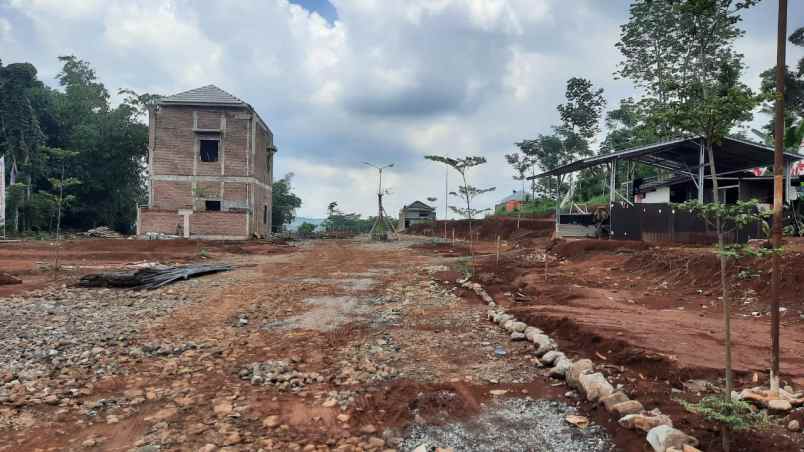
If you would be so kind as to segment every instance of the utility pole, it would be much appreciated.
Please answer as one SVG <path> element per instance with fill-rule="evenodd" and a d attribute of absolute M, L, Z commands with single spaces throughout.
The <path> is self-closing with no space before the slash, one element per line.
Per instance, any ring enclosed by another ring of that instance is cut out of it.
<path fill-rule="evenodd" d="M 445 194 L 444 198 L 445 206 L 445 214 L 444 218 L 445 222 L 447 221 L 448 217 L 448 185 L 448 181 L 449 167 L 445 168 Z"/>
<path fill-rule="evenodd" d="M 787 31 L 787 0 L 779 0 L 777 43 L 774 144 L 774 197 L 771 238 L 771 244 L 774 252 L 772 256 L 771 295 L 771 322 L 772 350 L 770 380 L 770 388 L 772 396 L 778 397 L 779 393 L 780 323 L 779 294 L 780 276 L 780 254 L 782 243 L 783 214 L 784 174 L 784 89 L 786 67 L 785 60 Z"/>
<path fill-rule="evenodd" d="M 382 233 L 376 235 L 383 240 L 387 238 L 387 233 L 386 226 L 393 230 L 389 222 L 386 221 L 384 217 L 384 210 L 382 202 L 383 195 L 382 184 L 382 174 L 384 169 L 393 167 L 394 163 L 389 164 L 381 167 L 368 162 L 362 162 L 366 165 L 378 170 L 379 177 L 378 190 L 377 194 L 378 198 L 378 214 L 369 234 L 373 239 L 375 236 L 375 231 L 378 227 L 382 229 Z"/>

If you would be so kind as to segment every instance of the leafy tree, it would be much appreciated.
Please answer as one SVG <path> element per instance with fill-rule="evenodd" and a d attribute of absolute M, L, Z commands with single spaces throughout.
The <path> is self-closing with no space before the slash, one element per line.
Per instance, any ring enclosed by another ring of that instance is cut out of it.
<path fill-rule="evenodd" d="M 295 210 L 301 207 L 302 203 L 301 199 L 291 191 L 292 187 L 291 182 L 294 173 L 288 173 L 282 179 L 275 181 L 272 187 L 272 224 L 276 231 L 281 230 L 283 226 L 291 223 L 295 217 Z"/>
<path fill-rule="evenodd" d="M 34 89 L 41 84 L 36 77 L 37 71 L 33 65 L 26 63 L 15 63 L 4 67 L 0 62 L 0 155 L 6 156 L 12 173 L 20 172 L 19 176 L 26 181 L 23 185 L 24 192 L 18 192 L 10 204 L 13 208 L 15 229 L 20 229 L 20 213 L 30 207 L 32 180 L 32 172 L 36 166 L 38 147 L 44 143 L 45 137 L 40 128 L 38 118 L 34 109 L 32 98 Z M 16 179 L 11 185 L 15 185 Z"/>
<path fill-rule="evenodd" d="M 785 125 L 784 146 L 787 151 L 798 152 L 804 139 L 804 57 L 802 57 L 793 69 L 785 68 L 784 85 Z M 764 142 L 768 142 L 772 145 L 775 122 L 773 115 L 773 100 L 776 92 L 775 79 L 776 68 L 774 67 L 761 73 L 761 92 L 764 102 L 762 108 L 763 112 L 769 114 L 771 118 L 763 130 L 754 132 Z M 804 27 L 800 27 L 789 36 L 789 41 L 794 45 L 804 48 Z"/>
<path fill-rule="evenodd" d="M 516 143 L 522 153 L 530 157 L 535 165 L 546 171 L 568 164 L 574 161 L 594 154 L 591 145 L 600 129 L 599 124 L 606 102 L 602 89 L 595 89 L 590 80 L 574 77 L 567 81 L 565 94 L 566 102 L 557 106 L 562 123 L 553 127 L 553 133 L 549 135 L 540 135 L 535 139 L 526 140 Z M 537 186 L 532 187 L 534 199 L 537 193 L 548 195 L 557 189 L 548 185 L 549 181 L 543 181 Z M 598 170 L 583 172 L 581 179 L 594 184 L 600 177 Z M 559 176 L 558 183 L 563 186 L 565 176 Z"/>
<path fill-rule="evenodd" d="M 120 90 L 126 96 L 120 105 L 114 108 L 110 104 L 110 97 L 105 87 L 98 79 L 90 64 L 73 56 L 59 57 L 64 67 L 58 75 L 60 90 L 48 88 L 36 78 L 36 69 L 30 64 L 18 63 L 0 67 L 0 154 L 7 155 L 10 168 L 18 174 L 16 188 L 10 186 L 9 218 L 13 218 L 18 231 L 53 229 L 57 224 L 49 213 L 53 210 L 47 194 L 53 187 L 50 180 L 53 157 L 48 148 L 71 149 L 78 154 L 69 158 L 69 174 L 83 183 L 70 188 L 74 202 L 62 204 L 64 228 L 84 228 L 105 224 L 124 231 L 131 229 L 135 221 L 137 204 L 145 201 L 145 177 L 147 150 L 147 127 L 142 121 L 143 114 L 158 96 L 151 94 L 139 95 L 129 90 Z"/>
<path fill-rule="evenodd" d="M 314 234 L 316 227 L 315 225 L 307 222 L 304 222 L 299 226 L 297 230 L 298 234 L 302 237 L 310 237 Z"/>

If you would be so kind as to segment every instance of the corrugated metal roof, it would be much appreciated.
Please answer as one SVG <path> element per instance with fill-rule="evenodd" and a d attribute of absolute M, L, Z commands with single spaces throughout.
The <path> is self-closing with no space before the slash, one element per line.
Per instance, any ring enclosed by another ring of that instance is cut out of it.
<path fill-rule="evenodd" d="M 179 93 L 161 99 L 159 103 L 180 104 L 208 104 L 219 105 L 242 106 L 248 106 L 245 102 L 231 94 L 214 85 L 207 85 L 202 87 Z"/>
<path fill-rule="evenodd" d="M 532 179 L 575 172 L 587 168 L 617 160 L 632 160 L 676 172 L 691 174 L 695 172 L 699 165 L 699 152 L 703 137 L 697 136 L 660 142 L 607 154 L 598 155 L 576 161 L 528 178 Z M 720 144 L 714 146 L 715 163 L 719 174 L 740 171 L 773 164 L 773 148 L 756 143 L 732 137 L 725 137 Z M 787 162 L 801 160 L 804 156 L 785 152 L 784 158 Z"/>

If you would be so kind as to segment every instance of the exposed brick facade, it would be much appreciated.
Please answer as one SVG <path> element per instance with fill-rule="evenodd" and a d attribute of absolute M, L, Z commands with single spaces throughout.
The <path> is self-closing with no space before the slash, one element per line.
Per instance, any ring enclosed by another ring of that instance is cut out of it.
<path fill-rule="evenodd" d="M 168 234 L 180 233 L 188 237 L 241 238 L 266 236 L 271 231 L 271 195 L 273 148 L 273 134 L 248 104 L 234 105 L 216 105 L 192 102 L 186 105 L 167 101 L 149 113 L 149 206 L 141 209 L 138 221 L 138 233 L 157 232 Z M 201 140 L 217 141 L 217 161 L 201 161 Z M 219 201 L 221 211 L 206 210 L 216 208 L 217 204 L 206 201 Z"/>

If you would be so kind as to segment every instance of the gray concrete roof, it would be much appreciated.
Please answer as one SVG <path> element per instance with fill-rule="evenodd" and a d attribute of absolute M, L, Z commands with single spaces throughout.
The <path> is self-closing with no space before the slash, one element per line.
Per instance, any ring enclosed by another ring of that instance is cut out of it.
<path fill-rule="evenodd" d="M 192 105 L 197 104 L 227 105 L 234 106 L 247 106 L 247 104 L 242 100 L 214 85 L 207 85 L 202 87 L 168 96 L 160 100 L 160 103 L 181 104 L 188 104 Z"/>

